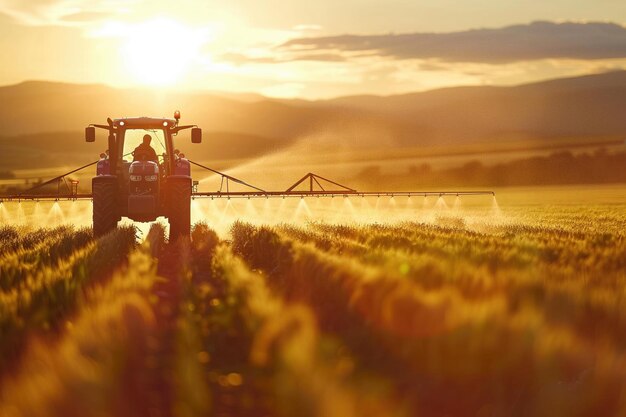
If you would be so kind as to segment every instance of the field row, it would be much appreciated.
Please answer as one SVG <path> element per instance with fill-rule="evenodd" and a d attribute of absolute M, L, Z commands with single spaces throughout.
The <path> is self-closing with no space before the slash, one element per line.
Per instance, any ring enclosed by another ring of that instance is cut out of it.
<path fill-rule="evenodd" d="M 568 407 L 602 415 L 621 408 L 626 370 L 622 362 L 626 325 L 623 306 L 626 251 L 623 229 L 610 233 L 565 233 L 558 228 L 519 226 L 498 227 L 489 233 L 471 232 L 462 227 L 445 227 L 410 223 L 399 226 L 379 226 L 349 227 L 315 224 L 303 229 L 287 226 L 271 228 L 237 224 L 233 230 L 233 249 L 254 268 L 265 272 L 274 291 L 290 302 L 303 303 L 312 308 L 323 331 L 340 338 L 350 348 L 361 364 L 396 385 L 398 394 L 409 403 L 408 408 L 429 415 L 471 415 L 485 408 L 506 415 L 516 410 L 533 415 L 556 410 L 566 414 Z"/>
<path fill-rule="evenodd" d="M 21 349 L 28 333 L 32 332 L 53 330 L 62 325 L 62 319 L 83 301 L 80 296 L 83 287 L 107 276 L 125 262 L 135 240 L 135 230 L 130 228 L 120 229 L 97 242 L 93 240 L 91 231 L 86 229 L 75 231 L 67 226 L 60 228 L 28 233 L 16 239 L 10 244 L 4 245 L 5 251 L 0 257 L 0 332 L 2 336 L 2 343 L 0 347 L 0 366 L 8 365 Z"/>
<path fill-rule="evenodd" d="M 623 308 L 626 253 L 624 216 L 607 210 L 596 227 L 569 213 L 547 215 L 543 221 L 481 224 L 450 216 L 433 223 L 346 226 L 327 224 L 260 226 L 237 222 L 225 240 L 204 224 L 194 226 L 191 240 L 166 242 L 163 227 L 154 224 L 142 245 L 135 244 L 135 229 L 122 229 L 95 241 L 88 231 L 65 228 L 29 233 L 1 228 L 0 263 L 3 361 L 15 360 L 3 375 L 0 415 L 21 416 L 82 415 L 149 416 L 162 415 L 337 416 L 614 415 L 626 409 L 626 365 L 624 361 L 626 312 Z"/>

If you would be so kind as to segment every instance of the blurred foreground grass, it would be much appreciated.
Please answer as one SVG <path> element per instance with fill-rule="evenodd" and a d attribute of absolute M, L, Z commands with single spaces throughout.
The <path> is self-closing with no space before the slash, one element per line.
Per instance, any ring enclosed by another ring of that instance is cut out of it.
<path fill-rule="evenodd" d="M 468 206 L 424 215 L 415 221 L 373 224 L 311 223 L 263 225 L 236 222 L 225 236 L 206 224 L 196 224 L 190 241 L 165 242 L 163 227 L 154 225 L 143 244 L 133 244 L 126 229 L 94 241 L 84 229 L 30 230 L 5 227 L 0 229 L 0 309 L 2 365 L 0 416 L 98 415 L 192 416 L 211 415 L 252 416 L 548 416 L 611 416 L 626 413 L 626 203 L 604 188 L 605 196 L 586 206 L 564 203 L 556 191 L 550 204 L 521 204 L 522 194 L 498 196 L 500 210 L 476 210 Z"/>

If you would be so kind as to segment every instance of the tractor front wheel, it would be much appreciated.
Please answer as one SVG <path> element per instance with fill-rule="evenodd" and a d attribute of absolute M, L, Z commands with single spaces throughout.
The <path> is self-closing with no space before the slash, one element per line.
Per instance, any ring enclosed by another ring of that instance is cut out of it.
<path fill-rule="evenodd" d="M 117 203 L 118 185 L 116 176 L 99 176 L 93 178 L 92 183 L 93 207 L 93 231 L 96 238 L 104 235 L 117 227 L 117 223 L 119 219 Z"/>
<path fill-rule="evenodd" d="M 191 178 L 186 176 L 171 176 L 167 178 L 167 195 L 168 215 L 170 227 L 170 243 L 182 236 L 190 237 L 191 221 L 191 195 L 192 189 Z"/>

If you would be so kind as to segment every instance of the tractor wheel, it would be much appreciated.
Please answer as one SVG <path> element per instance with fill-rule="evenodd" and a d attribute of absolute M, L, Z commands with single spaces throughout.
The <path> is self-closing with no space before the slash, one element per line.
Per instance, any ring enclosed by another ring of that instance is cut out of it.
<path fill-rule="evenodd" d="M 168 213 L 170 228 L 170 234 L 169 239 L 171 243 L 182 236 L 190 237 L 191 221 L 191 178 L 182 176 L 180 177 L 170 177 L 167 179 L 168 199 Z"/>
<path fill-rule="evenodd" d="M 102 176 L 93 178 L 92 183 L 93 205 L 93 231 L 96 238 L 104 235 L 117 227 L 117 223 L 119 219 L 118 213 L 117 200 L 118 183 L 116 177 L 106 176 Z"/>

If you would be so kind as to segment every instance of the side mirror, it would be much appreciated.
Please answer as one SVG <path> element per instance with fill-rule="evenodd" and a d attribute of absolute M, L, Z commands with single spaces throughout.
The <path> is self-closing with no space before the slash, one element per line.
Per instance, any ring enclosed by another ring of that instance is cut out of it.
<path fill-rule="evenodd" d="M 192 128 L 191 133 L 191 137 L 192 143 L 201 143 L 202 141 L 202 129 L 200 128 Z"/>
<path fill-rule="evenodd" d="M 85 138 L 86 142 L 95 142 L 95 135 L 96 137 L 95 131 L 95 127 L 91 126 L 85 128 Z"/>

